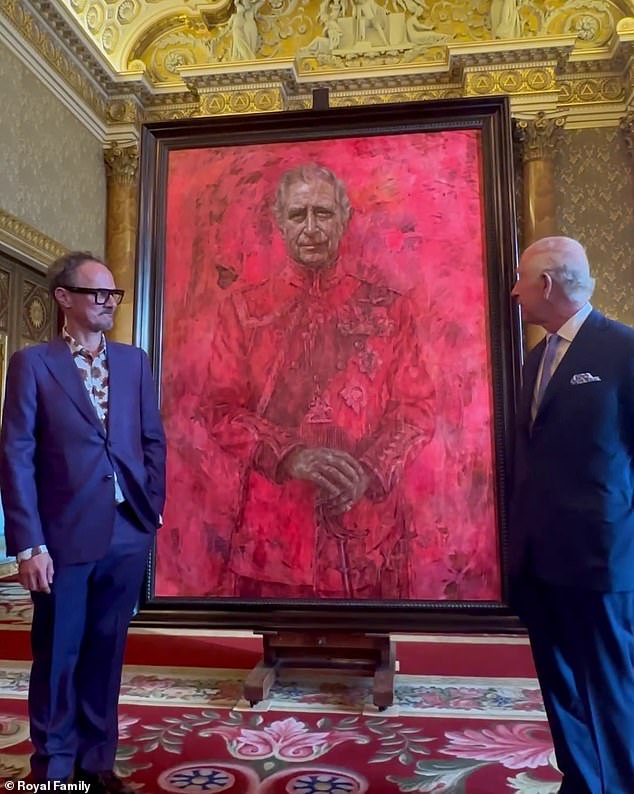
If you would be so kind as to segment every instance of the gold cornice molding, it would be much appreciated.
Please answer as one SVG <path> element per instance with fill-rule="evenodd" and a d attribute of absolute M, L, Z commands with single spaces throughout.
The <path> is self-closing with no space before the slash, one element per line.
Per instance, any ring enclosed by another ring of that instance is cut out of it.
<path fill-rule="evenodd" d="M 564 115 L 548 116 L 544 111 L 540 111 L 531 118 L 515 118 L 514 135 L 519 144 L 523 162 L 527 163 L 536 160 L 553 160 L 556 152 L 558 142 L 564 128 L 566 119 Z"/>
<path fill-rule="evenodd" d="M 206 64 L 184 63 L 175 68 L 172 82 L 154 83 L 145 64 L 138 60 L 111 74 L 100 59 L 91 54 L 95 46 L 95 38 L 87 35 L 81 47 L 81 25 L 69 23 L 71 9 L 77 21 L 80 8 L 86 25 L 95 27 L 99 19 L 90 17 L 90 8 L 102 4 L 104 26 L 116 18 L 122 30 L 131 30 L 138 22 L 133 6 L 144 7 L 145 21 L 134 28 L 147 37 L 149 30 L 168 30 L 170 14 L 180 14 L 179 21 L 186 20 L 191 32 L 202 37 L 209 26 L 228 23 L 222 21 L 231 10 L 231 0 L 217 0 L 205 3 L 194 0 L 188 10 L 170 0 L 116 0 L 91 3 L 86 0 L 60 0 L 58 7 L 49 0 L 0 0 L 0 15 L 16 29 L 28 48 L 37 52 L 64 85 L 93 113 L 102 143 L 138 138 L 141 124 L 153 120 L 282 110 L 309 106 L 312 87 L 328 86 L 333 106 L 443 97 L 509 95 L 513 115 L 566 112 L 566 127 L 617 126 L 634 99 L 634 0 L 609 0 L 623 14 L 611 39 L 600 46 L 590 46 L 562 27 L 558 35 L 539 36 L 531 35 L 509 40 L 483 38 L 471 41 L 452 41 L 420 51 L 413 60 L 385 63 L 362 56 L 319 64 L 314 57 L 298 50 L 291 58 L 261 58 L 240 62 L 225 60 Z M 316 13 L 318 0 L 308 0 L 306 15 Z M 283 0 L 288 8 L 296 0 Z"/>
<path fill-rule="evenodd" d="M 48 266 L 57 258 L 67 252 L 66 248 L 59 243 L 10 213 L 0 209 L 0 244 L 9 250 L 20 255 L 37 264 Z"/>
<path fill-rule="evenodd" d="M 136 184 L 138 172 L 139 158 L 139 146 L 135 143 L 117 143 L 113 143 L 104 150 L 104 159 L 108 183 L 122 185 L 132 185 Z"/>
<path fill-rule="evenodd" d="M 99 119 L 106 120 L 107 99 L 106 94 L 94 80 L 68 51 L 59 38 L 57 32 L 52 32 L 32 9 L 26 0 L 0 0 L 0 12 L 11 24 L 25 41 L 84 103 L 90 108 Z M 91 69 L 93 73 L 101 69 L 94 61 Z"/>

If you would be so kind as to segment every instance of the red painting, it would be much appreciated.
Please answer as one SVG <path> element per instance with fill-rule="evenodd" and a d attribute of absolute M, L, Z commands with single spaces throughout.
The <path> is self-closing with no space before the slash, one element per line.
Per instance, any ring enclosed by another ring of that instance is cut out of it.
<path fill-rule="evenodd" d="M 501 578 L 497 503 L 481 131 L 474 128 L 315 140 L 170 150 L 167 165 L 161 368 L 161 402 L 168 440 L 168 501 L 157 543 L 154 596 L 370 600 L 501 601 Z"/>

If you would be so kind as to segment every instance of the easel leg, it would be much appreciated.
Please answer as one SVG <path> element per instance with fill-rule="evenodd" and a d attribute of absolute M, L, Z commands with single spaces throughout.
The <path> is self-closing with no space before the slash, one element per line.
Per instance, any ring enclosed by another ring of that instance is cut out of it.
<path fill-rule="evenodd" d="M 244 687 L 244 696 L 252 707 L 268 696 L 269 692 L 277 677 L 278 665 L 261 660 L 250 672 L 245 680 Z"/>
<path fill-rule="evenodd" d="M 385 644 L 381 644 L 381 658 L 374 672 L 373 691 L 373 701 L 376 707 L 381 711 L 392 705 L 394 701 L 394 683 L 396 663 L 395 656 L 395 643 L 385 636 Z"/>

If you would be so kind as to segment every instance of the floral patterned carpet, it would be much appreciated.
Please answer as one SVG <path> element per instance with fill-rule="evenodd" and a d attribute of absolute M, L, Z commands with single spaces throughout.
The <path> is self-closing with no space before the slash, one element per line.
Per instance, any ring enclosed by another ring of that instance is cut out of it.
<path fill-rule="evenodd" d="M 395 705 L 381 713 L 372 704 L 371 683 L 367 678 L 284 672 L 266 700 L 252 708 L 241 696 L 246 669 L 135 665 L 125 667 L 120 704 L 120 742 L 117 755 L 117 772 L 143 794 L 221 792 L 232 794 L 387 794 L 394 792 L 433 792 L 437 794 L 556 794 L 560 779 L 536 681 L 530 677 L 489 677 L 429 675 L 397 675 Z M 29 661 L 16 658 L 0 662 L 0 779 L 16 781 L 27 776 L 30 748 L 26 707 Z M 31 613 L 28 600 L 8 584 L 0 583 L 0 659 L 20 632 L 25 640 Z M 500 650 L 496 637 L 478 640 L 493 661 Z M 469 654 L 471 646 L 466 644 L 448 649 L 448 656 Z M 165 635 L 161 642 L 176 642 Z"/>
<path fill-rule="evenodd" d="M 120 711 L 120 742 L 117 755 L 117 771 L 142 792 L 231 792 L 235 794 L 313 794 L 415 792 L 439 792 L 459 794 L 494 794 L 505 792 L 528 794 L 555 794 L 559 786 L 548 729 L 543 721 L 407 716 L 392 714 L 347 714 L 328 710 L 294 713 L 272 709 L 263 712 L 239 708 L 170 706 L 151 702 L 143 706 L 122 704 Z M 0 778 L 20 779 L 27 774 L 29 748 L 25 701 L 0 699 Z"/>

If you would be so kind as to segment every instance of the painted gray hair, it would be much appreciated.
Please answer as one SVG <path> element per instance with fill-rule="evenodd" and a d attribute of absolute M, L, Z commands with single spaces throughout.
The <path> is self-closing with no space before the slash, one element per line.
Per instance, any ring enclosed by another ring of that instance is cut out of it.
<path fill-rule="evenodd" d="M 350 220 L 352 209 L 345 185 L 329 168 L 315 163 L 308 163 L 284 172 L 279 181 L 273 205 L 273 215 L 280 226 L 284 216 L 284 211 L 287 204 L 288 192 L 291 186 L 297 183 L 308 183 L 317 179 L 327 182 L 333 186 L 335 194 L 335 201 L 345 225 Z"/>

